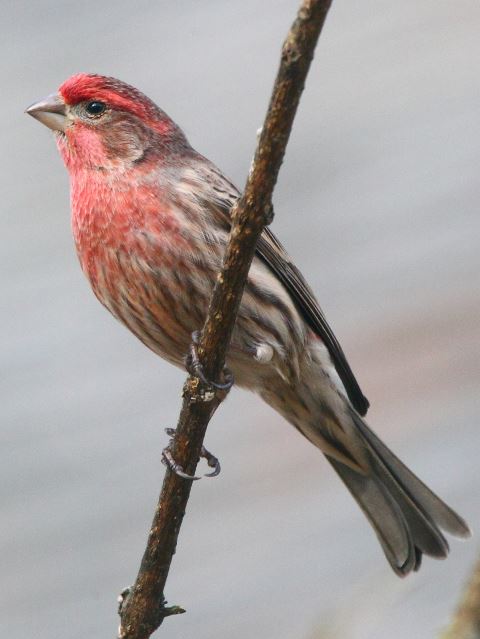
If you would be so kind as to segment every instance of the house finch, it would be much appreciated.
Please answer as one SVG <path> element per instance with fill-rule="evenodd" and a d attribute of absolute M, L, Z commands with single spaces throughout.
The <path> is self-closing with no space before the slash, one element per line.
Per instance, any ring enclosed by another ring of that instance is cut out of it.
<path fill-rule="evenodd" d="M 55 131 L 57 144 L 70 176 L 73 233 L 81 266 L 100 302 L 150 349 L 176 366 L 183 366 L 193 332 L 203 325 L 210 297 L 221 263 L 230 228 L 230 210 L 240 193 L 215 165 L 192 149 L 180 128 L 142 92 L 113 78 L 80 73 L 67 80 L 56 94 L 31 106 L 27 112 Z M 227 360 L 238 385 L 254 391 L 321 450 L 359 504 L 374 529 L 393 570 L 401 577 L 420 567 L 422 553 L 439 558 L 447 556 L 448 546 L 441 530 L 462 538 L 470 535 L 467 524 L 412 473 L 373 433 L 362 418 L 369 406 L 309 286 L 269 228 L 261 236 L 241 304 Z"/>

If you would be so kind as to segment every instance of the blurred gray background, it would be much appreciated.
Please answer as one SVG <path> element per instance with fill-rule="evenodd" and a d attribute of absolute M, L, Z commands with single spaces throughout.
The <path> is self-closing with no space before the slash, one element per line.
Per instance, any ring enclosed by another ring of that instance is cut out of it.
<path fill-rule="evenodd" d="M 245 179 L 277 66 L 280 46 L 296 10 L 297 0 L 61 2 L 2 1 L 0 50 L 2 61 L 1 140 L 2 248 L 0 489 L 1 493 L 0 626 L 3 636 L 18 639 L 113 637 L 117 628 L 116 595 L 135 578 L 163 474 L 159 453 L 167 441 L 162 429 L 176 423 L 184 374 L 156 358 L 114 321 L 96 301 L 77 263 L 69 228 L 68 180 L 49 131 L 22 113 L 27 105 L 53 91 L 73 72 L 86 71 L 114 75 L 144 90 L 184 128 L 194 146 L 217 163 L 241 188 Z M 479 187 L 480 133 L 480 7 L 474 0 L 340 1 L 334 1 L 300 107 L 275 196 L 276 218 L 273 226 L 313 286 L 371 403 L 369 422 L 409 465 L 479 530 L 480 368 Z M 159 634 L 166 639 L 261 638 L 266 639 L 367 639 L 434 638 L 447 619 L 479 548 L 478 537 L 465 544 L 452 540 L 452 554 L 445 563 L 426 559 L 421 572 L 402 581 L 393 576 L 363 515 L 318 452 L 254 396 L 235 390 L 210 425 L 206 443 L 222 460 L 222 476 L 195 484 L 166 592 L 169 602 L 184 605 L 189 613 L 166 621 Z"/>

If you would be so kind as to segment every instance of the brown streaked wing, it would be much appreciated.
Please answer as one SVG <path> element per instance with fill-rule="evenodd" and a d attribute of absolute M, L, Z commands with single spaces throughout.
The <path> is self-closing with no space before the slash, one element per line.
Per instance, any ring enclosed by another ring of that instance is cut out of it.
<path fill-rule="evenodd" d="M 269 266 L 285 287 L 300 311 L 305 321 L 322 340 L 327 348 L 340 378 L 353 405 L 360 415 L 365 415 L 369 406 L 369 402 L 363 394 L 340 345 L 328 323 L 313 293 L 300 272 L 290 259 L 284 248 L 268 227 L 261 236 L 257 245 L 257 252 L 260 258 Z"/>
<path fill-rule="evenodd" d="M 323 341 L 331 357 L 337 372 L 344 386 L 351 403 L 361 416 L 365 415 L 369 407 L 369 401 L 363 394 L 340 345 L 328 323 L 313 293 L 300 272 L 291 261 L 289 256 L 282 245 L 268 227 L 263 233 L 258 242 L 256 251 L 258 256 L 271 270 L 282 283 L 290 295 L 306 323 Z M 230 227 L 230 211 L 239 195 L 236 187 L 210 162 L 202 157 L 204 172 L 203 177 L 210 186 L 209 203 L 205 202 L 215 216 L 217 224 L 223 228 Z"/>

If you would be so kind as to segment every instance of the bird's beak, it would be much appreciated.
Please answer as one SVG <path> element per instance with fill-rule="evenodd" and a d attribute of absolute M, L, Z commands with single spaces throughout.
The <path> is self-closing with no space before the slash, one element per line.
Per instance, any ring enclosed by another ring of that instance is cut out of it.
<path fill-rule="evenodd" d="M 38 120 L 52 130 L 64 132 L 67 125 L 66 108 L 63 99 L 57 94 L 53 94 L 37 102 L 28 107 L 25 112 Z"/>

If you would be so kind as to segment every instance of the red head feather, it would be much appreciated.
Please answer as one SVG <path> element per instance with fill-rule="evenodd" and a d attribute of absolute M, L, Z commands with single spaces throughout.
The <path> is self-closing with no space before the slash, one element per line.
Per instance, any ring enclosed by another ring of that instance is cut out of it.
<path fill-rule="evenodd" d="M 129 112 L 136 116 L 151 127 L 163 134 L 168 133 L 178 128 L 173 122 L 151 99 L 135 88 L 114 78 L 93 74 L 79 73 L 66 80 L 59 88 L 59 92 L 67 105 L 75 105 L 86 100 L 96 100 L 104 102 L 111 108 Z"/>

